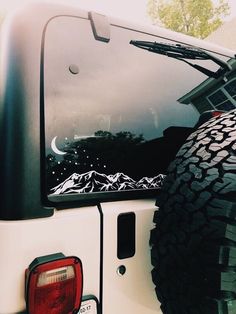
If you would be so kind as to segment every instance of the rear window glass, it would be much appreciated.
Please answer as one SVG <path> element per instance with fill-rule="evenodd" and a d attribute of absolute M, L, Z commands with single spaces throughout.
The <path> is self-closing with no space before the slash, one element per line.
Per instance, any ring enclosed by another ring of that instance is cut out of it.
<path fill-rule="evenodd" d="M 197 121 L 199 116 L 196 109 L 189 105 L 182 104 L 177 100 L 202 82 L 207 77 L 183 63 L 165 56 L 154 54 L 130 45 L 130 40 L 139 40 L 169 42 L 164 39 L 111 25 L 111 41 L 107 43 L 95 40 L 89 20 L 70 17 L 58 17 L 51 21 L 47 27 L 44 46 L 44 94 L 45 128 L 46 178 L 47 193 L 50 197 L 70 195 L 86 198 L 92 195 L 100 198 L 118 195 L 122 197 L 122 193 L 135 192 L 140 195 L 147 190 L 156 191 L 161 186 L 168 164 L 174 156 L 176 148 Z"/>

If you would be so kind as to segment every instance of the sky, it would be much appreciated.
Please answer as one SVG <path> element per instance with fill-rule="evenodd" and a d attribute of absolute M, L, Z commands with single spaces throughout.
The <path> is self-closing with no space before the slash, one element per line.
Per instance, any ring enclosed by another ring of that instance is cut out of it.
<path fill-rule="evenodd" d="M 77 5 L 81 8 L 101 12 L 108 15 L 114 16 L 143 24 L 151 24 L 151 20 L 148 17 L 146 12 L 147 4 L 148 0 L 48 0 L 51 2 L 63 3 Z M 0 0 L 0 12 L 8 12 L 19 6 L 21 6 L 25 3 L 33 2 L 37 2 L 40 0 Z M 231 15 L 228 19 L 236 16 L 236 0 L 227 0 L 231 8 Z M 212 0 L 218 4 L 219 0 Z"/>

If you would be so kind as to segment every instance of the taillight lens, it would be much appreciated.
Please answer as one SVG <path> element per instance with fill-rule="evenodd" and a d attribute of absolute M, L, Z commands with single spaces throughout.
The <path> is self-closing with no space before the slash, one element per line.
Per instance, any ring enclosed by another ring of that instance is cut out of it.
<path fill-rule="evenodd" d="M 221 111 L 213 111 L 212 113 L 212 117 L 217 117 L 223 114 L 225 112 Z"/>
<path fill-rule="evenodd" d="M 63 254 L 60 253 L 38 258 L 34 260 L 26 271 L 26 300 L 28 312 L 31 314 L 40 314 L 44 313 L 53 314 L 70 314 L 78 312 L 81 303 L 83 282 L 82 267 L 81 261 L 76 257 L 65 257 Z"/>

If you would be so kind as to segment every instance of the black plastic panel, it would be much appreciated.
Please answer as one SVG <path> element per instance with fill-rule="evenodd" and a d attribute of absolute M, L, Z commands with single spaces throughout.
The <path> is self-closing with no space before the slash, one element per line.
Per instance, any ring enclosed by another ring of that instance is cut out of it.
<path fill-rule="evenodd" d="M 131 213 L 122 214 L 118 216 L 117 227 L 117 256 L 120 260 L 121 259 L 129 258 L 135 255 L 135 215 L 133 212 Z"/>

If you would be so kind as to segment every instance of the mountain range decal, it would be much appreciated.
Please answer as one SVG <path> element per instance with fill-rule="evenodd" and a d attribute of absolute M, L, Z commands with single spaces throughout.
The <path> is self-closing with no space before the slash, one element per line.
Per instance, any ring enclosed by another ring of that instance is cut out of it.
<path fill-rule="evenodd" d="M 114 191 L 118 191 L 140 189 L 156 189 L 161 188 L 166 175 L 160 174 L 152 178 L 144 177 L 138 181 L 136 181 L 128 176 L 122 173 L 118 173 L 111 175 L 102 174 L 98 172 L 94 171 L 90 171 L 82 174 L 74 173 L 64 181 L 58 185 L 51 189 L 52 194 L 57 195 L 61 194 L 80 193 L 99 192 Z"/>

